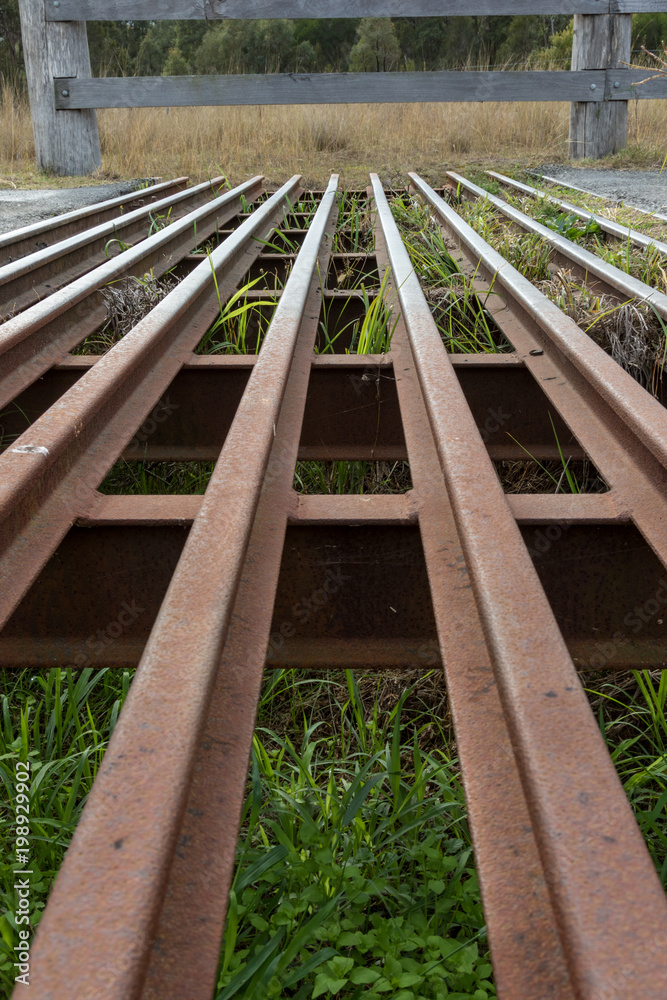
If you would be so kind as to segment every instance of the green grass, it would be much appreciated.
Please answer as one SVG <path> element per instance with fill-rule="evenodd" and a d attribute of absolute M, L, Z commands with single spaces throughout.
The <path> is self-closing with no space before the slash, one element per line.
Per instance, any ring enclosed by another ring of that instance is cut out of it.
<path fill-rule="evenodd" d="M 649 285 L 667 293 L 667 258 L 652 245 L 647 251 L 628 240 L 620 241 L 606 235 L 593 218 L 585 220 L 564 211 L 546 199 L 514 194 L 505 190 L 499 195 L 508 203 L 562 236 L 592 252 L 610 264 Z"/>
<path fill-rule="evenodd" d="M 279 670 L 264 680 L 229 912 L 219 970 L 216 1000 L 325 997 L 478 1000 L 495 996 L 459 769 L 445 708 L 434 711 L 433 674 L 412 679 L 337 674 L 314 680 Z M 16 939 L 14 880 L 10 856 L 14 764 L 18 759 L 32 761 L 31 926 L 37 926 L 51 885 L 82 810 L 130 683 L 132 671 L 53 670 L 37 674 L 29 670 L 5 670 L 0 679 L 0 772 L 5 788 L 0 827 L 6 843 L 0 888 L 0 983 L 8 992 L 13 982 L 11 950 Z M 632 672 L 619 677 L 599 674 L 588 682 L 589 695 L 617 770 L 664 885 L 667 881 L 667 674 Z"/>
<path fill-rule="evenodd" d="M 296 464 L 294 483 L 294 489 L 301 494 L 389 494 L 402 493 L 412 488 L 408 462 L 338 461 L 331 462 L 317 461 L 301 461 Z"/>
<path fill-rule="evenodd" d="M 18 901 L 14 883 L 14 847 L 12 802 L 15 794 L 15 761 L 31 761 L 30 804 L 30 924 L 33 931 L 38 924 L 51 886 L 80 816 L 130 684 L 131 672 L 87 669 L 76 672 L 60 669 L 46 671 L 4 670 L 0 677 L 0 776 L 4 789 L 0 811 L 0 840 L 2 844 L 0 871 L 0 986 L 9 993 L 14 984 L 13 947 L 18 939 L 14 917 Z"/>
<path fill-rule="evenodd" d="M 633 671 L 618 684 L 613 676 L 603 675 L 587 685 L 588 692 L 599 719 L 599 723 L 613 761 L 663 885 L 667 889 L 667 671 Z"/>
<path fill-rule="evenodd" d="M 569 316 L 642 385 L 657 396 L 661 396 L 664 370 L 667 359 L 667 326 L 651 304 L 632 299 L 620 302 L 610 296 L 597 294 L 575 280 L 567 268 L 557 268 L 551 248 L 537 235 L 521 233 L 487 201 L 481 198 L 469 201 L 452 194 L 448 197 L 465 221 L 487 242 Z M 550 222 L 551 226 L 619 268 L 650 285 L 667 290 L 667 261 L 653 248 L 646 252 L 628 243 L 607 242 L 591 229 L 591 224 L 560 212 L 549 202 L 527 198 L 517 198 L 502 192 L 506 200 L 539 221 Z"/>
<path fill-rule="evenodd" d="M 432 219 L 428 208 L 405 196 L 398 196 L 392 201 L 391 209 L 431 308 L 435 321 L 447 350 L 451 353 L 507 353 L 513 350 L 512 346 L 502 334 L 485 308 L 484 302 L 474 289 L 472 283 L 463 273 L 449 251 L 439 226 Z"/>
<path fill-rule="evenodd" d="M 213 461 L 182 461 L 128 461 L 122 460 L 114 465 L 98 488 L 102 494 L 145 495 L 167 494 L 174 495 L 203 495 L 216 465 Z"/>
<path fill-rule="evenodd" d="M 407 691 L 386 718 L 365 715 L 357 684 L 348 672 L 346 699 L 337 685 L 332 696 L 340 719 L 331 735 L 321 735 L 322 722 L 304 716 L 300 739 L 282 738 L 260 725 L 253 746 L 251 789 L 245 808 L 239 854 L 223 948 L 217 997 L 337 997 L 466 998 L 481 1000 L 495 996 L 463 797 L 456 766 L 446 749 L 427 753 L 420 748 L 419 730 L 434 721 L 426 715 L 404 727 L 401 714 Z"/>

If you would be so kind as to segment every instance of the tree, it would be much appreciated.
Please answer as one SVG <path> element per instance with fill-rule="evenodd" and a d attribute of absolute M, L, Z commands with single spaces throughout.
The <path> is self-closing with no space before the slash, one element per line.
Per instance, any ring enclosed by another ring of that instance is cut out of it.
<path fill-rule="evenodd" d="M 295 22 L 295 43 L 308 42 L 314 50 L 316 59 L 315 65 L 319 70 L 340 71 L 346 69 L 348 65 L 350 52 L 356 40 L 356 34 L 360 19 L 300 19 Z"/>
<path fill-rule="evenodd" d="M 538 49 L 546 49 L 550 46 L 552 37 L 566 28 L 570 19 L 567 15 L 525 15 L 512 18 L 505 41 L 501 46 L 498 53 L 500 61 L 524 60 L 534 51 Z"/>
<path fill-rule="evenodd" d="M 270 73 L 284 71 L 295 67 L 294 22 L 284 19 L 273 20 L 226 21 L 216 26 L 205 35 L 195 55 L 195 65 L 199 73 Z M 302 52 L 302 58 L 307 54 Z"/>
<path fill-rule="evenodd" d="M 172 76 L 185 75 L 189 74 L 190 69 L 179 47 L 172 47 L 169 50 L 162 72 L 162 76 Z"/>
<path fill-rule="evenodd" d="M 9 77 L 12 81 L 14 86 L 17 87 L 22 76 L 23 67 L 22 56 L 22 43 L 19 13 L 17 0 L 0 0 L 0 75 Z"/>
<path fill-rule="evenodd" d="M 639 48 L 643 45 L 650 50 L 658 50 L 662 41 L 667 41 L 667 14 L 645 13 L 634 15 L 633 20 L 632 48 Z"/>
<path fill-rule="evenodd" d="M 352 49 L 350 55 L 350 70 L 358 72 L 373 72 L 390 71 L 396 67 L 400 59 L 401 54 L 395 29 L 391 20 L 384 18 L 363 18 L 357 31 L 358 40 Z"/>

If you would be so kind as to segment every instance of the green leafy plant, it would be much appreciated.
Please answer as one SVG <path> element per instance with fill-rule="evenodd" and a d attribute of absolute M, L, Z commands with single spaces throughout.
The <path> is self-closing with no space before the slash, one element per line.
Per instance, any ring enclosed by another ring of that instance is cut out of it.
<path fill-rule="evenodd" d="M 171 220 L 172 207 L 170 207 L 167 213 L 154 215 L 151 211 L 149 214 L 150 224 L 148 232 L 149 237 L 155 233 L 165 228 L 170 224 Z"/>
<path fill-rule="evenodd" d="M 238 866 L 231 894 L 216 1000 L 282 997 L 401 998 L 473 997 L 480 1000 L 496 996 L 485 946 L 485 931 L 461 787 L 446 753 L 421 751 L 417 727 L 406 729 L 402 719 L 407 690 L 383 725 L 376 710 L 370 722 L 365 715 L 358 686 L 350 672 L 346 673 L 348 698 L 341 706 L 339 734 L 328 737 L 317 735 L 321 724 L 305 722 L 300 746 L 260 726 L 253 745 L 251 789 L 244 809 Z"/>
<path fill-rule="evenodd" d="M 427 208 L 403 197 L 396 197 L 392 203 L 392 211 L 432 310 L 435 321 L 448 351 L 452 353 L 498 353 L 512 350 L 512 346 L 503 336 L 493 322 L 473 284 L 474 280 L 467 277 L 449 252 L 441 230 L 431 217 Z M 493 284 L 486 297 L 492 293 Z"/>
<path fill-rule="evenodd" d="M 259 351 L 262 339 L 268 329 L 269 321 L 265 319 L 261 311 L 263 307 L 275 307 L 276 303 L 275 299 L 247 299 L 247 293 L 261 280 L 261 276 L 247 282 L 223 303 L 214 267 L 208 252 L 219 309 L 219 315 L 200 342 L 196 350 L 197 354 L 212 354 L 216 353 L 235 354 L 254 353 L 250 345 L 251 321 L 256 321 L 258 328 L 256 334 L 256 350 Z"/>
<path fill-rule="evenodd" d="M 6 846 L 0 864 L 0 983 L 8 994 L 14 986 L 14 946 L 18 940 L 14 915 L 17 910 L 13 857 L 8 843 L 14 821 L 11 805 L 15 796 L 15 762 L 30 761 L 31 775 L 29 792 L 30 818 L 30 927 L 33 931 L 40 921 L 49 891 L 79 818 L 130 685 L 131 672 L 85 669 L 77 671 L 58 669 L 36 673 L 28 670 L 4 670 L 0 679 L 0 780 L 3 786 L 0 826 Z"/>
<path fill-rule="evenodd" d="M 595 235 L 602 233 L 599 223 L 592 217 L 586 222 L 577 215 L 561 212 L 554 214 L 546 214 L 542 221 L 545 226 L 553 230 L 566 238 L 577 242 L 588 236 Z"/>

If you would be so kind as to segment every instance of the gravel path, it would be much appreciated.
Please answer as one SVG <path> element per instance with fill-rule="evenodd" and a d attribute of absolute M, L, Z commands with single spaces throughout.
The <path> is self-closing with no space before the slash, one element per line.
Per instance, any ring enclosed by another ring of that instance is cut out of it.
<path fill-rule="evenodd" d="M 126 194 L 137 189 L 142 182 L 140 179 L 88 187 L 40 190 L 0 190 L 0 234 L 88 205 Z"/>
<path fill-rule="evenodd" d="M 571 184 L 604 197 L 625 201 L 628 205 L 651 211 L 667 214 L 667 168 L 662 172 L 650 171 L 574 168 L 568 166 L 547 164 L 540 168 L 540 173 L 557 179 L 564 184 Z"/>

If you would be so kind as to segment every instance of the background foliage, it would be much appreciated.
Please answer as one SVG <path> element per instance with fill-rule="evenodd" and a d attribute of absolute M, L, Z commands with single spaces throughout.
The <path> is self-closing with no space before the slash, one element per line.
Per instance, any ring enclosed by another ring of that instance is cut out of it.
<path fill-rule="evenodd" d="M 88 29 L 93 75 L 170 75 L 212 73 L 302 72 L 357 69 L 372 71 L 400 69 L 436 70 L 461 66 L 506 64 L 544 55 L 568 68 L 571 48 L 571 20 L 566 16 L 479 16 L 430 18 L 261 20 L 224 22 L 184 21 L 89 22 Z M 0 74 L 19 87 L 24 78 L 17 0 L 0 0 Z M 667 14 L 641 14 L 634 17 L 633 47 L 657 49 L 662 38 L 667 38 Z"/>

